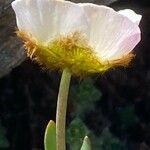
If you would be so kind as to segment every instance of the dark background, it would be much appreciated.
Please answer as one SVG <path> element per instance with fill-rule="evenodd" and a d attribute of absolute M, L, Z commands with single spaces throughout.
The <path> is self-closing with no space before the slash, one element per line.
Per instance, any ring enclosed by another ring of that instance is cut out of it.
<path fill-rule="evenodd" d="M 108 1 L 92 0 L 88 2 L 93 2 L 99 4 L 105 4 L 110 6 L 117 10 L 127 8 L 132 9 L 143 16 L 140 25 L 142 33 L 142 40 L 135 49 L 136 57 L 128 68 L 119 68 L 108 72 L 102 75 L 95 75 L 90 78 L 87 78 L 83 80 L 73 77 L 72 79 L 71 88 L 69 99 L 67 119 L 67 127 L 71 129 L 70 124 L 76 118 L 80 119 L 83 125 L 92 133 L 91 140 L 94 134 L 98 146 L 100 142 L 102 142 L 101 147 L 94 150 L 150 150 L 150 47 L 150 9 L 149 0 L 124 0 Z M 23 49 L 22 50 L 21 45 L 14 33 L 15 27 L 15 16 L 10 6 L 11 0 L 0 0 L 0 77 L 1 75 L 0 84 L 0 150 L 43 150 L 43 140 L 45 127 L 50 119 L 55 120 L 55 114 L 57 95 L 61 73 L 57 72 L 47 72 L 41 69 L 38 65 L 27 59 Z M 76 102 L 76 93 L 73 92 L 79 89 L 80 96 L 87 100 L 83 101 L 87 106 L 83 112 L 79 109 L 80 103 L 82 107 L 81 101 Z M 94 99 L 96 95 L 100 95 L 95 100 Z M 81 95 L 84 91 L 86 95 Z"/>

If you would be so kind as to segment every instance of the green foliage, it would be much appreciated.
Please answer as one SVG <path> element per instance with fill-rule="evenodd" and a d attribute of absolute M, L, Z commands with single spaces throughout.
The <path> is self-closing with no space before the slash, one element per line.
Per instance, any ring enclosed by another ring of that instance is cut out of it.
<path fill-rule="evenodd" d="M 80 85 L 75 85 L 71 87 L 71 92 L 70 92 L 71 94 L 70 95 L 73 100 L 73 104 L 75 108 L 75 112 L 74 110 L 73 115 L 80 117 L 85 115 L 86 112 L 89 112 L 95 109 L 95 102 L 99 100 L 100 99 L 102 94 L 101 93 L 94 85 L 94 83 L 92 79 L 88 78 L 88 79 L 82 81 Z"/>
<path fill-rule="evenodd" d="M 127 128 L 132 126 L 136 124 L 138 122 L 138 118 L 136 114 L 135 109 L 133 105 L 129 105 L 127 106 L 118 112 L 118 116 L 121 123 L 123 129 L 127 129 Z"/>
<path fill-rule="evenodd" d="M 83 149 L 83 148 L 87 148 L 86 141 L 84 141 L 85 146 L 84 144 L 83 146 L 82 143 L 84 136 L 85 136 L 90 134 L 90 138 L 92 143 L 92 149 L 95 150 L 127 150 L 125 143 L 120 140 L 111 133 L 108 127 L 105 127 L 102 132 L 100 136 L 95 136 L 92 131 L 90 131 L 86 125 L 82 122 L 81 118 L 84 118 L 87 112 L 94 111 L 95 109 L 95 102 L 99 100 L 100 100 L 102 94 L 101 93 L 94 85 L 94 81 L 89 78 L 83 81 L 82 81 L 80 85 L 76 85 L 71 87 L 71 99 L 73 99 L 73 105 L 75 109 L 73 113 L 73 116 L 77 116 L 78 118 L 72 121 L 69 127 L 67 136 L 68 140 L 67 140 L 69 147 L 70 150 L 80 150 L 82 144 L 82 150 L 89 150 L 87 149 Z M 128 126 L 133 124 L 136 122 L 137 118 L 135 114 L 135 111 L 133 106 L 129 106 L 124 109 L 117 114 L 122 124 L 126 124 Z"/>
<path fill-rule="evenodd" d="M 0 121 L 0 149 L 3 148 L 3 149 L 8 148 L 9 148 L 9 143 L 6 137 L 6 131 L 4 127 L 3 128 Z"/>
<path fill-rule="evenodd" d="M 95 141 L 94 139 L 93 142 L 94 150 L 127 150 L 126 146 L 125 148 L 125 143 L 121 141 L 116 137 L 112 135 L 109 129 L 109 128 L 106 127 L 101 134 L 101 136 L 99 137 L 95 137 Z"/>
<path fill-rule="evenodd" d="M 103 131 L 100 136 L 95 136 L 86 126 L 80 119 L 76 118 L 71 123 L 67 132 L 67 141 L 70 150 L 79 150 L 82 144 L 82 149 L 80 150 L 90 150 L 91 146 L 90 142 L 86 138 L 86 142 L 85 139 L 83 145 L 82 142 L 84 138 L 85 135 L 89 135 L 91 139 L 92 143 L 92 149 L 95 150 L 127 150 L 125 143 L 126 142 L 123 142 L 116 137 L 110 132 L 109 128 L 106 127 Z"/>
<path fill-rule="evenodd" d="M 81 149 L 82 150 L 91 150 L 91 144 L 89 138 L 86 136 L 84 139 Z"/>
<path fill-rule="evenodd" d="M 68 130 L 67 131 L 67 142 L 69 146 L 69 149 L 72 150 L 79 150 L 81 147 L 83 140 L 85 136 L 85 135 L 89 135 L 90 133 L 89 129 L 88 129 L 84 123 L 78 118 L 77 118 L 73 120 L 69 126 Z"/>
<path fill-rule="evenodd" d="M 45 150 L 56 150 L 56 127 L 55 123 L 51 120 L 48 124 L 45 132 L 44 143 Z"/>

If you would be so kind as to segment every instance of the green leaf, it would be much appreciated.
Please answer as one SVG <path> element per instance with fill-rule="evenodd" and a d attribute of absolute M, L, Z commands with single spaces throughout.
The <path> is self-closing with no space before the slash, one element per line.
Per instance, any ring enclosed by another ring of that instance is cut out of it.
<path fill-rule="evenodd" d="M 54 121 L 50 120 L 50 121 L 47 126 L 46 128 L 44 140 L 44 144 L 45 150 L 56 150 L 56 126 Z"/>
<path fill-rule="evenodd" d="M 83 144 L 81 148 L 81 150 L 91 150 L 91 144 L 89 138 L 86 136 L 84 139 Z"/>

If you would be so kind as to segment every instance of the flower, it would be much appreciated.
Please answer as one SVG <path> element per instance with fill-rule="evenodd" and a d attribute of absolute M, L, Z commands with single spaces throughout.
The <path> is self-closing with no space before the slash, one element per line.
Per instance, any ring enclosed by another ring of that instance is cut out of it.
<path fill-rule="evenodd" d="M 141 19 L 141 15 L 137 15 L 136 13 L 131 10 L 122 10 L 118 12 L 108 7 L 104 6 L 100 6 L 90 3 L 82 3 L 76 4 L 68 1 L 50 0 L 16 0 L 11 4 L 16 14 L 17 25 L 19 30 L 17 31 L 17 35 L 24 41 L 24 45 L 27 50 L 28 56 L 37 61 L 41 64 L 45 66 L 49 69 L 58 69 L 62 70 L 67 67 L 74 75 L 80 76 L 88 74 L 96 73 L 100 73 L 104 72 L 109 69 L 120 66 L 127 66 L 130 62 L 134 55 L 132 52 L 133 48 L 137 45 L 141 38 L 140 29 L 138 25 Z"/>

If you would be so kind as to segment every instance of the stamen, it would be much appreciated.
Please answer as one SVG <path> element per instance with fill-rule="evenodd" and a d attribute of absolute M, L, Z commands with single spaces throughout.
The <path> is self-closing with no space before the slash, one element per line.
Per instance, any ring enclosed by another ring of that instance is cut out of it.
<path fill-rule="evenodd" d="M 33 38 L 32 35 L 22 31 L 17 31 L 17 35 L 24 41 L 24 46 L 27 51 L 28 56 L 32 59 L 43 65 L 48 69 L 54 70 L 58 69 L 59 70 L 63 70 L 64 68 L 68 68 L 72 73 L 73 74 L 77 76 L 84 76 L 90 74 L 97 73 L 101 73 L 106 71 L 112 68 L 117 68 L 115 67 L 121 66 L 126 67 L 134 57 L 135 56 L 131 53 L 120 58 L 112 61 L 109 60 L 103 61 L 88 44 L 84 38 L 83 38 L 79 32 L 76 32 L 65 37 L 66 36 L 61 36 L 57 39 L 55 39 L 47 44 L 47 46 L 45 46 L 45 44 L 38 41 Z"/>

